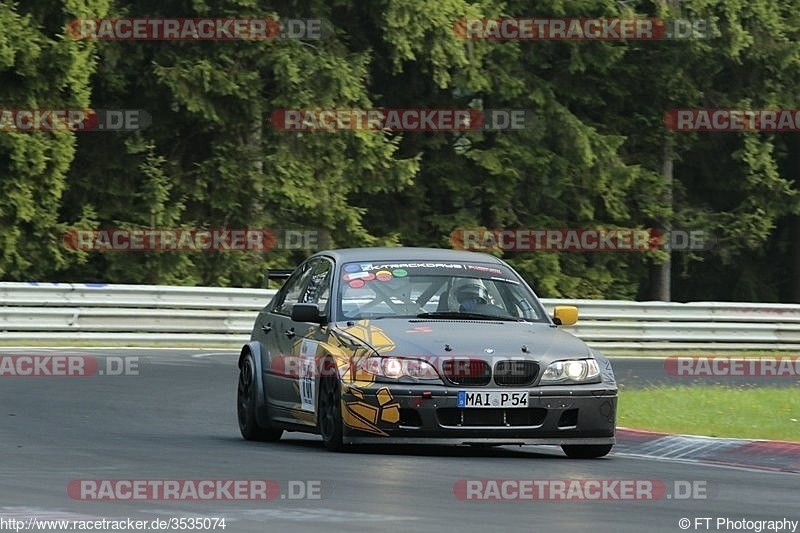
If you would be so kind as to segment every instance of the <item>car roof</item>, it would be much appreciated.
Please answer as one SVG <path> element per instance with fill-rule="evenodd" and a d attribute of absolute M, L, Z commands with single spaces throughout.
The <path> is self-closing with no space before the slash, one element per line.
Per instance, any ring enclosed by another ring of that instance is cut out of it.
<path fill-rule="evenodd" d="M 355 261 L 444 261 L 467 262 L 478 262 L 505 265 L 503 261 L 492 255 L 484 253 L 447 249 L 415 247 L 367 247 L 363 248 L 352 248 L 328 250 L 317 252 L 315 256 L 323 255 L 333 258 L 337 263 Z"/>

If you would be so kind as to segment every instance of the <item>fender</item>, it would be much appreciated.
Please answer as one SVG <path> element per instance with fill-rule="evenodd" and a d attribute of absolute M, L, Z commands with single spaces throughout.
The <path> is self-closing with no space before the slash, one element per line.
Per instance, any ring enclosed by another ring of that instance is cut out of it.
<path fill-rule="evenodd" d="M 263 355 L 260 343 L 256 341 L 253 341 L 243 346 L 237 364 L 240 369 L 244 358 L 248 352 L 253 355 L 255 370 L 255 381 L 257 393 L 256 402 L 256 419 L 259 424 L 265 426 L 269 426 L 268 407 L 264 392 L 264 366 Z"/>
<path fill-rule="evenodd" d="M 591 350 L 591 353 L 597 361 L 600 368 L 601 378 L 602 382 L 609 387 L 610 392 L 617 393 L 618 391 L 618 387 L 610 359 L 604 354 L 595 350 Z"/>

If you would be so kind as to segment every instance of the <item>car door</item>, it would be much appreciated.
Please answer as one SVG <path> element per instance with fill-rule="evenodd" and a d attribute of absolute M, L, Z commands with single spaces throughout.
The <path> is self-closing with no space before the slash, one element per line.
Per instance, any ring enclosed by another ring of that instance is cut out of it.
<path fill-rule="evenodd" d="M 296 269 L 276 295 L 272 305 L 264 309 L 257 319 L 254 334 L 260 342 L 268 359 L 264 367 L 264 378 L 269 402 L 275 410 L 272 415 L 277 418 L 292 418 L 288 411 L 294 407 L 296 395 L 294 389 L 298 367 L 293 357 L 294 327 L 289 316 L 293 305 L 298 302 L 304 293 L 313 271 L 313 262 L 307 261 Z"/>
<path fill-rule="evenodd" d="M 317 382 L 321 369 L 321 361 L 317 358 L 324 351 L 320 349 L 320 344 L 325 342 L 328 329 L 316 323 L 294 322 L 290 320 L 290 330 L 293 334 L 292 353 L 294 360 L 298 362 L 299 371 L 296 376 L 297 381 L 291 398 L 298 419 L 310 425 L 316 425 L 316 398 Z M 320 312 L 328 316 L 332 283 L 333 263 L 329 260 L 321 257 L 313 261 L 310 278 L 297 303 L 313 303 L 318 305 Z"/>

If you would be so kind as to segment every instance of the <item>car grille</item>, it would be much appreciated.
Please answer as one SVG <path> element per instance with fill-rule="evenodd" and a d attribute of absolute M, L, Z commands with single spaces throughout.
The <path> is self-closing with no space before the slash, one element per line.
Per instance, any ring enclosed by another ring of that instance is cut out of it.
<path fill-rule="evenodd" d="M 440 426 L 459 427 L 507 427 L 540 426 L 544 422 L 547 412 L 545 408 L 514 408 L 510 409 L 494 408 L 438 408 L 436 413 Z"/>
<path fill-rule="evenodd" d="M 453 385 L 472 386 L 481 386 L 488 385 L 491 379 L 491 367 L 487 362 L 479 359 L 450 359 L 442 362 L 442 372 L 446 380 Z"/>
<path fill-rule="evenodd" d="M 538 374 L 539 367 L 538 363 L 531 361 L 510 360 L 508 361 L 501 361 L 496 364 L 494 370 L 494 380 L 497 385 L 504 386 L 514 386 L 529 385 L 534 382 Z"/>
<path fill-rule="evenodd" d="M 495 384 L 499 386 L 523 386 L 530 385 L 536 380 L 539 370 L 539 364 L 533 361 L 521 360 L 508 360 L 500 361 L 495 364 L 493 373 L 489 363 L 481 359 L 473 358 L 453 359 L 443 361 L 440 370 L 442 375 L 449 384 L 459 386 L 484 386 L 489 385 L 493 375 Z"/>

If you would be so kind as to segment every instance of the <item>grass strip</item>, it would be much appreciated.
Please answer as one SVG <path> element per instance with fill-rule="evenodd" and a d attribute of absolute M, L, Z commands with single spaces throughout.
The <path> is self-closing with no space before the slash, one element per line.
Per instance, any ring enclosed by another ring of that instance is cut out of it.
<path fill-rule="evenodd" d="M 800 441 L 800 393 L 796 387 L 777 388 L 773 387 L 675 386 L 620 390 L 617 424 L 625 427 L 664 432 L 710 436 L 714 437 Z"/>

